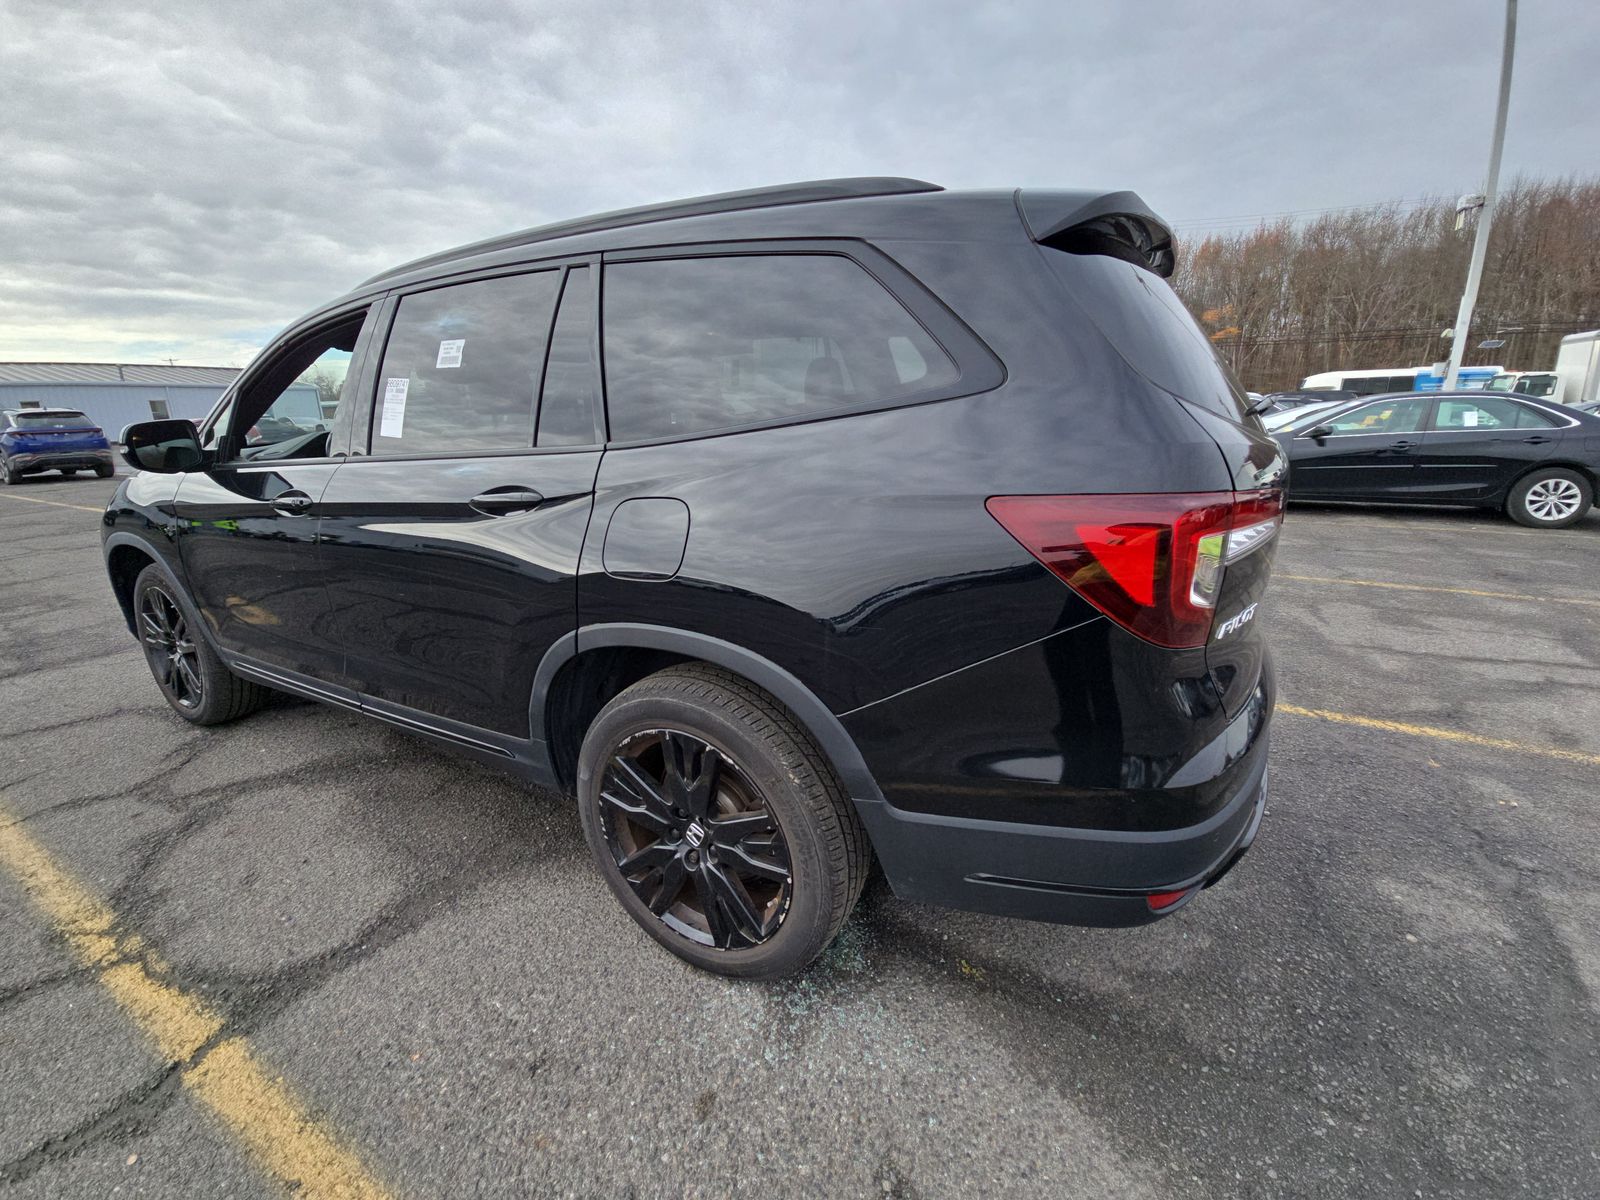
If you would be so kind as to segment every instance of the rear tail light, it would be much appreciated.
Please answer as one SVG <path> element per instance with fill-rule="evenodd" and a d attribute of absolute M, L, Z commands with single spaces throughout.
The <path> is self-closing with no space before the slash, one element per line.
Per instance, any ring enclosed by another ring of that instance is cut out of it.
<path fill-rule="evenodd" d="M 1035 558 L 1108 617 L 1142 638 L 1171 649 L 1205 645 L 1226 566 L 1267 544 L 1282 522 L 1282 491 L 991 497 L 986 506 L 991 515 Z"/>
<path fill-rule="evenodd" d="M 1149 894 L 1146 898 L 1148 908 L 1154 912 L 1164 912 L 1176 906 L 1198 889 L 1193 887 L 1189 889 Z"/>

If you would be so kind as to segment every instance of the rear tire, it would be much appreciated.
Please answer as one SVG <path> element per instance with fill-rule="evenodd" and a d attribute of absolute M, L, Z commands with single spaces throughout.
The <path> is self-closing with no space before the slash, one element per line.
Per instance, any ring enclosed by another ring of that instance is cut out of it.
<path fill-rule="evenodd" d="M 205 638 L 199 616 L 184 593 L 154 563 L 143 570 L 135 580 L 132 601 L 136 633 L 160 692 L 177 714 L 196 725 L 214 725 L 234 720 L 258 709 L 266 699 L 267 689 L 230 673 Z"/>
<path fill-rule="evenodd" d="M 19 485 L 22 480 L 22 475 L 13 469 L 6 460 L 0 458 L 0 481 L 5 485 Z"/>
<path fill-rule="evenodd" d="M 109 478 L 114 476 L 116 468 L 112 465 L 97 465 L 94 469 L 96 476 L 100 478 Z"/>
<path fill-rule="evenodd" d="M 651 675 L 613 698 L 594 719 L 580 749 L 577 788 L 582 827 L 599 869 L 624 908 L 649 935 L 680 958 L 705 970 L 740 978 L 769 979 L 797 972 L 813 960 L 834 938 L 860 895 L 871 861 L 869 845 L 854 809 L 826 758 L 792 714 L 764 692 L 730 672 L 705 664 L 690 664 Z"/>
<path fill-rule="evenodd" d="M 1562 467 L 1547 467 L 1532 470 L 1512 487 L 1506 502 L 1506 514 L 1519 524 L 1537 528 L 1562 528 L 1574 524 L 1587 513 L 1594 500 L 1594 487 L 1582 473 Z"/>

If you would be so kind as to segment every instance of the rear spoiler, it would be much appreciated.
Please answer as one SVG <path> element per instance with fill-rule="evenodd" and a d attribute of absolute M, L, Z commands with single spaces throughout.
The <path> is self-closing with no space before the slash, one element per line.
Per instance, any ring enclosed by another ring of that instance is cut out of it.
<path fill-rule="evenodd" d="M 1037 243 L 1070 253 L 1103 255 L 1134 263 L 1166 278 L 1171 276 L 1175 263 L 1171 231 L 1137 194 L 1128 190 L 1108 193 L 1020 189 L 1015 194 L 1016 207 L 1030 237 Z"/>

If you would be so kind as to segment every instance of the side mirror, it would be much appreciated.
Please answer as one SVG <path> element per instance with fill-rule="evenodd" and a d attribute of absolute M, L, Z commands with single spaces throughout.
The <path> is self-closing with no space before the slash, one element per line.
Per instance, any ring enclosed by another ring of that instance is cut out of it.
<path fill-rule="evenodd" d="M 179 473 L 193 470 L 201 465 L 205 458 L 195 425 L 189 420 L 169 419 L 136 423 L 126 427 L 120 437 L 123 459 L 136 469 L 162 473 Z"/>
<path fill-rule="evenodd" d="M 1307 431 L 1304 435 L 1311 438 L 1320 444 L 1329 436 L 1333 433 L 1333 429 L 1327 425 L 1318 425 Z"/>

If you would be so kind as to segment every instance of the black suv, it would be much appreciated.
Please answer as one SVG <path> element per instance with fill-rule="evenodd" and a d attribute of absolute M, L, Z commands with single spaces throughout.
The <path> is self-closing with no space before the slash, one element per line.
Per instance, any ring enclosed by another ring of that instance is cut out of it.
<path fill-rule="evenodd" d="M 466 246 L 383 273 L 289 328 L 257 358 L 205 422 L 151 421 L 125 431 L 128 459 L 144 472 L 122 484 L 104 518 L 111 585 L 169 703 L 202 725 L 243 716 L 271 687 L 359 711 L 572 794 L 599 868 L 625 908 L 659 943 L 697 965 L 731 975 L 766 977 L 801 968 L 831 940 L 857 899 L 874 854 L 897 894 L 916 901 L 1056 922 L 1133 926 L 1176 910 L 1227 870 L 1254 838 L 1263 808 L 1273 687 L 1258 612 L 1281 519 L 1284 460 L 1165 281 L 1173 262 L 1168 230 L 1132 192 L 951 192 L 913 179 L 833 180 L 708 197 L 572 221 Z M 315 380 L 329 424 L 245 456 L 246 433 L 302 399 Z"/>

